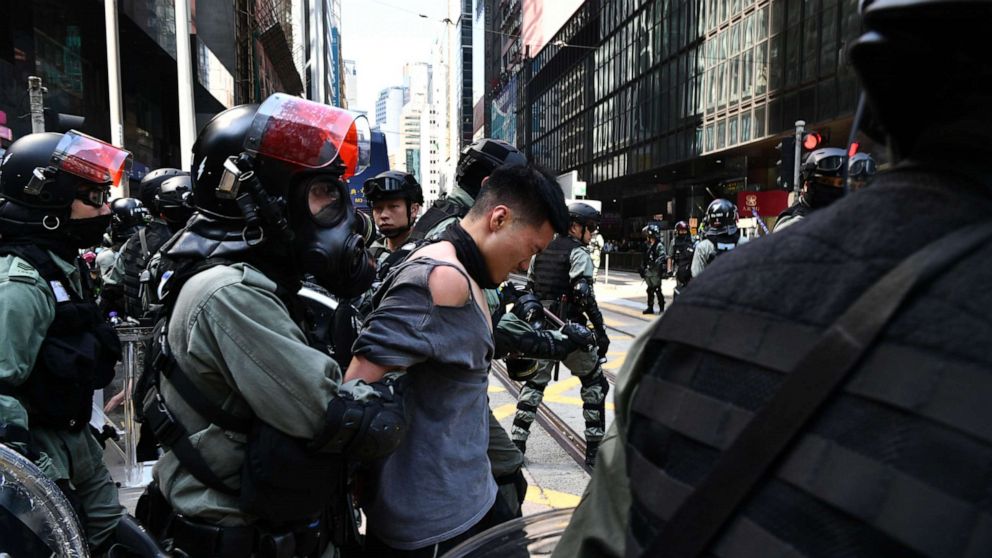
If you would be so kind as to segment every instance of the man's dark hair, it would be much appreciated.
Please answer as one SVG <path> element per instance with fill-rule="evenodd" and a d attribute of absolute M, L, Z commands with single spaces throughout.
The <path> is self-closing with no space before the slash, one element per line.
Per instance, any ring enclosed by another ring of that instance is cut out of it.
<path fill-rule="evenodd" d="M 553 229 L 560 234 L 567 234 L 569 226 L 569 217 L 562 190 L 558 185 L 554 176 L 538 165 L 530 164 L 497 167 L 490 175 L 477 196 L 474 204 L 467 216 L 471 218 L 479 218 L 498 205 L 507 205 L 523 223 L 539 227 L 545 220 L 549 221 Z"/>

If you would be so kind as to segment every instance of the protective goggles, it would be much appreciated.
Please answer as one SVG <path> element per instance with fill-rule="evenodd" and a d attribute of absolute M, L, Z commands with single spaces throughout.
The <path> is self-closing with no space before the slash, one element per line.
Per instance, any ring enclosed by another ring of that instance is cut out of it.
<path fill-rule="evenodd" d="M 94 207 L 99 208 L 108 203 L 109 203 L 111 195 L 110 189 L 105 187 L 95 188 L 90 187 L 78 189 L 75 195 L 75 199 L 81 200 L 84 204 Z"/>
<path fill-rule="evenodd" d="M 811 169 L 812 173 L 838 173 L 843 167 L 846 158 L 839 156 L 828 156 L 820 159 L 815 162 L 815 167 Z"/>
<path fill-rule="evenodd" d="M 366 180 L 363 185 L 363 192 L 366 197 L 373 197 L 378 194 L 393 194 L 404 193 L 406 188 L 410 184 L 406 181 L 389 176 L 382 176 Z"/>
<path fill-rule="evenodd" d="M 324 168 L 339 160 L 344 167 L 343 178 L 348 178 L 363 171 L 369 165 L 371 132 L 366 117 L 342 109 L 278 93 L 271 96 L 258 108 L 245 142 L 245 150 L 250 153 L 312 169 Z"/>
<path fill-rule="evenodd" d="M 849 177 L 870 177 L 876 175 L 876 169 L 875 160 L 868 158 L 862 159 L 852 159 L 849 168 Z"/>

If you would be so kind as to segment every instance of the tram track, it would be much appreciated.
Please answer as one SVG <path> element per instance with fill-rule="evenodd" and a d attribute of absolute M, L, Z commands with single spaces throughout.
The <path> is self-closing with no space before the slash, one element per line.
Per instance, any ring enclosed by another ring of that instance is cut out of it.
<path fill-rule="evenodd" d="M 573 429 L 543 401 L 538 408 L 535 421 L 546 430 L 561 448 L 587 473 L 591 474 L 591 469 L 585 463 L 585 456 L 586 444 L 583 436 Z M 514 398 L 519 399 L 521 388 L 519 383 L 514 381 L 510 378 L 502 361 L 492 361 L 492 372 Z"/>

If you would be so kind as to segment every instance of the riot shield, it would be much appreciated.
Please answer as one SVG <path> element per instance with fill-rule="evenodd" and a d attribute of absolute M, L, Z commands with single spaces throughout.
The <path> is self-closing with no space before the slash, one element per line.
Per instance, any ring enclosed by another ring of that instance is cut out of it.
<path fill-rule="evenodd" d="M 89 556 L 84 532 L 69 502 L 56 484 L 45 476 L 40 469 L 20 454 L 0 443 L 0 556 L 8 555 L 19 558 L 48 558 L 53 556 L 73 558 L 83 558 Z"/>
<path fill-rule="evenodd" d="M 492 528 L 471 538 L 444 554 L 442 558 L 542 558 L 550 556 L 560 539 L 571 518 L 574 508 L 553 510 L 509 521 Z"/>

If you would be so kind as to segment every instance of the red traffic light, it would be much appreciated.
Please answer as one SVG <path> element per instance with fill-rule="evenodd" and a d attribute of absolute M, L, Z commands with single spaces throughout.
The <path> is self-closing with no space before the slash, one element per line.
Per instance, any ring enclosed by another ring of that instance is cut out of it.
<path fill-rule="evenodd" d="M 850 145 L 848 149 L 848 154 L 847 152 L 848 157 L 853 157 L 858 151 L 860 147 L 860 143 L 856 141 L 855 141 L 850 144 Z"/>
<path fill-rule="evenodd" d="M 822 138 L 820 134 L 816 132 L 808 132 L 803 135 L 802 144 L 803 149 L 807 151 L 811 151 L 816 149 L 820 145 Z"/>

